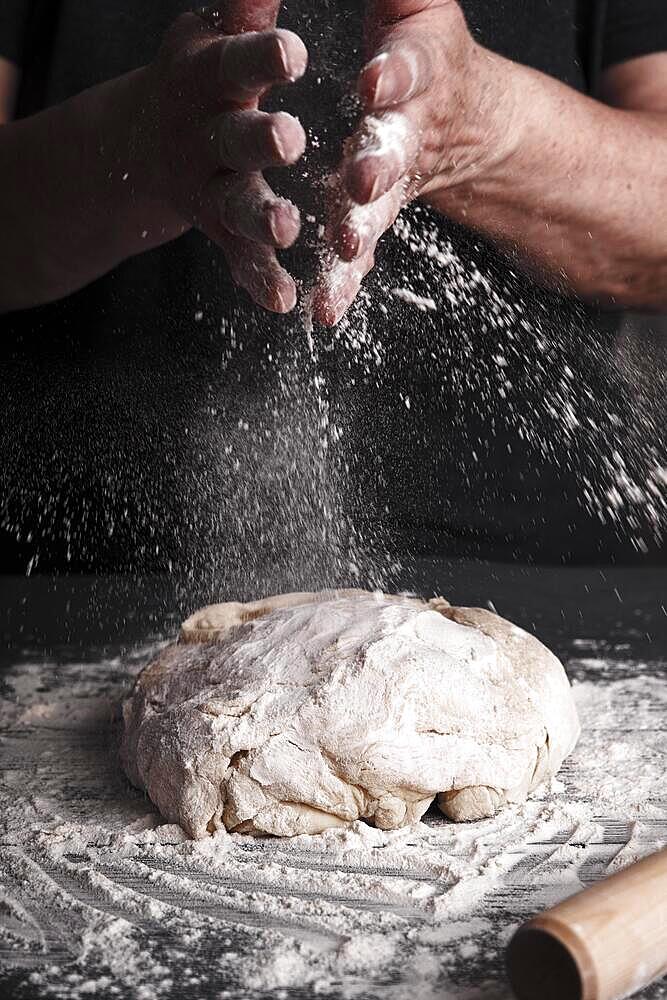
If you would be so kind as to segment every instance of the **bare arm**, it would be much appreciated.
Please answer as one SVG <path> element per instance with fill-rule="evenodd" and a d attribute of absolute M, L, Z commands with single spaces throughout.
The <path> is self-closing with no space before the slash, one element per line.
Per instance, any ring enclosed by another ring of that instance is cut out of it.
<path fill-rule="evenodd" d="M 19 78 L 19 70 L 13 63 L 0 56 L 0 126 L 12 120 Z"/>
<path fill-rule="evenodd" d="M 290 245 L 299 233 L 299 213 L 291 203 L 274 195 L 260 172 L 266 167 L 291 164 L 302 154 L 306 138 L 298 121 L 287 114 L 266 114 L 257 110 L 259 99 L 271 85 L 293 81 L 304 72 L 308 56 L 297 35 L 274 28 L 279 0 L 236 0 L 225 5 L 225 17 L 212 23 L 189 13 L 175 22 L 153 64 L 92 89 L 42 113 L 0 127 L 0 313 L 57 299 L 91 282 L 128 257 L 168 241 L 195 225 L 224 249 L 234 279 L 261 305 L 281 313 L 292 308 L 297 297 L 294 282 L 279 264 L 274 249 Z M 12 86 L 11 73 L 0 86 L 7 118 Z"/>
<path fill-rule="evenodd" d="M 476 45 L 455 0 L 369 0 L 375 54 L 362 72 L 358 89 L 368 111 L 344 158 L 340 171 L 349 200 L 331 229 L 331 241 L 343 260 L 336 282 L 324 282 L 317 299 L 319 319 L 333 323 L 355 297 L 363 274 L 372 266 L 375 244 L 406 202 L 419 197 L 449 217 L 487 235 L 497 243 L 518 250 L 528 268 L 538 272 L 543 281 L 567 287 L 584 298 L 612 306 L 658 309 L 667 307 L 667 53 L 635 60 L 607 71 L 604 80 L 604 103 L 588 98 L 545 75 L 502 58 Z M 402 132 L 398 148 L 390 149 L 386 141 L 387 123 Z"/>

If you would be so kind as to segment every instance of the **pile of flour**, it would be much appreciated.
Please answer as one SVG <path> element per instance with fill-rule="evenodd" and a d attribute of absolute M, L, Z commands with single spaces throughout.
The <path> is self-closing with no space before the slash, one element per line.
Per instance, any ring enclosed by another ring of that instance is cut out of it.
<path fill-rule="evenodd" d="M 407 991 L 426 997 L 503 1000 L 502 948 L 517 922 L 604 874 L 660 846 L 666 809 L 667 683 L 660 669 L 615 667 L 616 680 L 609 680 L 609 663 L 592 657 L 568 664 L 575 676 L 588 678 L 574 685 L 584 735 L 560 777 L 540 798 L 507 810 L 494 819 L 461 826 L 430 812 L 417 826 L 387 833 L 358 822 L 350 829 L 291 839 L 260 839 L 223 833 L 195 844 L 177 827 L 163 823 L 146 798 L 125 783 L 115 757 L 112 721 L 116 706 L 155 647 L 138 651 L 130 661 L 117 659 L 63 666 L 51 662 L 17 666 L 7 675 L 0 699 L 0 732 L 3 766 L 0 782 L 0 979 L 18 997 L 84 998 L 92 995 L 149 1000 L 182 996 L 286 997 L 297 988 L 322 997 L 379 997 L 403 1000 Z"/>

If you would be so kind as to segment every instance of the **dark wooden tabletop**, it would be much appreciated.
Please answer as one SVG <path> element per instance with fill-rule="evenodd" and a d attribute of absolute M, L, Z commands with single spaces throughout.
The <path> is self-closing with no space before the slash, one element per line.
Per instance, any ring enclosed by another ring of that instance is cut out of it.
<path fill-rule="evenodd" d="M 167 854 L 137 840 L 132 856 L 116 847 L 119 837 L 155 811 L 119 774 L 109 715 L 100 715 L 99 704 L 117 705 L 145 660 L 151 644 L 173 635 L 180 619 L 203 599 L 172 579 L 0 577 L 1 634 L 0 687 L 0 807 L 15 817 L 17 801 L 26 794 L 25 830 L 0 820 L 0 996 L 20 998 L 106 996 L 155 998 L 266 997 L 442 998 L 503 1000 L 510 996 L 503 972 L 503 948 L 513 927 L 547 902 L 554 902 L 667 841 L 667 781 L 663 764 L 667 743 L 667 591 L 665 570 L 531 568 L 424 559 L 407 573 L 402 585 L 425 595 L 442 593 L 454 603 L 487 606 L 537 634 L 562 657 L 581 700 L 584 726 L 581 743 L 558 777 L 563 784 L 544 790 L 525 812 L 462 828 L 458 847 L 449 824 L 433 810 L 415 836 L 333 855 L 315 845 L 238 837 L 225 861 L 214 865 L 176 840 Z M 118 959 L 110 968 L 100 967 L 100 952 L 81 950 L 82 926 L 89 929 L 92 912 L 99 915 L 99 935 L 117 918 L 127 921 L 139 951 Z M 34 804 L 35 779 L 62 775 L 62 803 Z M 105 819 L 87 844 L 67 843 L 68 831 L 93 813 Z M 51 724 L 44 705 L 72 698 L 71 724 Z M 462 906 L 458 895 L 469 867 L 479 896 Z M 323 968 L 318 977 L 315 959 L 291 961 L 317 940 Z M 479 866 L 471 868 L 469 857 L 471 826 L 476 826 Z M 383 938 L 392 945 L 382 960 L 368 961 L 369 941 L 381 951 Z M 643 783 L 652 789 L 638 812 L 631 791 Z M 642 992 L 644 1000 L 667 996 L 661 982 Z M 605 790 L 591 795 L 592 781 L 598 773 Z M 618 745 L 619 753 L 601 762 L 600 752 Z M 65 831 L 55 850 L 57 820 Z M 198 933 L 183 936 L 188 919 Z M 559 826 L 558 817 L 581 817 Z M 354 959 L 357 940 L 366 948 Z"/>

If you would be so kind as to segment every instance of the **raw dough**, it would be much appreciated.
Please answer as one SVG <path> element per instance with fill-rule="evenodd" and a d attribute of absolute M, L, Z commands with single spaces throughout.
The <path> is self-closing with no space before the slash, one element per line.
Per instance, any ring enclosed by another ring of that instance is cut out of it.
<path fill-rule="evenodd" d="M 440 809 L 453 820 L 471 820 L 493 815 L 507 803 L 520 803 L 537 785 L 554 775 L 578 738 L 579 725 L 568 681 L 560 662 L 536 638 L 487 610 L 451 607 L 440 597 L 428 603 L 415 598 L 350 591 L 335 593 L 286 595 L 250 604 L 222 604 L 200 611 L 184 623 L 179 642 L 166 648 L 142 673 L 125 705 L 121 757 L 130 781 L 146 791 L 165 817 L 197 839 L 223 825 L 229 830 L 258 834 L 291 835 L 317 832 L 364 818 L 387 830 L 417 822 L 437 794 Z"/>

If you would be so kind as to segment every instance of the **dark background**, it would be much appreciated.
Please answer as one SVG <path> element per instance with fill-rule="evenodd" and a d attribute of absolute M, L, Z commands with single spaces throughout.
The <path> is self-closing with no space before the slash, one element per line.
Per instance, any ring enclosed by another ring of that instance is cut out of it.
<path fill-rule="evenodd" d="M 282 581 L 280 589 L 349 582 L 350 552 L 364 580 L 387 579 L 392 561 L 426 553 L 557 564 L 664 564 L 665 547 L 638 505 L 627 505 L 613 524 L 581 505 L 587 481 L 598 499 L 613 484 L 615 451 L 640 484 L 667 453 L 665 445 L 664 341 L 652 323 L 640 328 L 537 287 L 483 240 L 425 210 L 406 214 L 417 233 L 433 229 L 439 246 L 451 247 L 465 274 L 479 267 L 495 295 L 467 298 L 452 272 L 442 272 L 391 234 L 384 239 L 377 267 L 342 333 L 316 332 L 317 359 L 310 358 L 300 317 L 275 320 L 254 307 L 231 285 L 221 254 L 197 233 L 124 263 L 111 274 L 58 303 L 0 318 L 0 570 L 7 572 L 167 572 L 208 579 L 220 587 Z M 187 3 L 102 2 L 5 0 L 0 11 L 0 51 L 23 64 L 20 114 L 45 106 L 152 59 L 165 27 Z M 471 29 L 480 42 L 582 89 L 593 89 L 600 65 L 667 47 L 667 18 L 662 0 L 510 4 L 494 5 L 468 0 L 464 5 Z M 302 31 L 311 49 L 311 67 L 302 87 L 275 96 L 274 105 L 294 108 L 317 139 L 299 170 L 275 179 L 307 209 L 312 184 L 334 160 L 356 113 L 348 98 L 359 50 L 361 4 L 356 0 L 311 4 L 288 0 L 280 23 Z M 340 443 L 321 461 L 315 379 L 322 381 L 330 419 L 342 429 Z M 407 286 L 437 299 L 438 312 L 425 315 L 391 296 L 391 288 Z M 352 342 L 356 331 L 383 349 L 383 366 L 377 370 Z M 315 228 L 307 222 L 302 249 L 291 262 L 305 276 Z M 498 351 L 508 354 L 509 398 L 499 396 Z M 560 413 L 568 400 L 577 406 L 579 428 L 567 434 Z M 559 383 L 566 367 L 574 373 L 566 401 Z M 518 304 L 529 326 L 508 318 Z M 547 364 L 536 341 L 548 343 Z"/>

